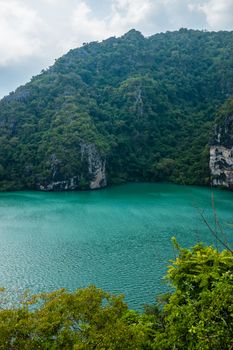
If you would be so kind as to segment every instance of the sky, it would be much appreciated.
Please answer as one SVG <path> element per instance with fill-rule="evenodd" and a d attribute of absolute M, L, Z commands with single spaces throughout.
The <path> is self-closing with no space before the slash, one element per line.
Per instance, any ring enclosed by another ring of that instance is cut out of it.
<path fill-rule="evenodd" d="M 0 97 L 4 96 L 29 80 L 34 75 L 53 64 L 55 59 L 66 53 L 69 49 L 81 46 L 83 42 L 100 41 L 111 36 L 120 36 L 133 28 L 139 30 L 146 36 L 170 30 L 177 30 L 182 27 L 194 29 L 202 29 L 214 31 L 223 30 L 233 30 L 233 0 L 0 0 Z"/>

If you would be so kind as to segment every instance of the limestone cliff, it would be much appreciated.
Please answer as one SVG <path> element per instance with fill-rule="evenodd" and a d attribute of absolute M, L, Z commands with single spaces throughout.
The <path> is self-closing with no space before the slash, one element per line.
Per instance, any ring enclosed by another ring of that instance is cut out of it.
<path fill-rule="evenodd" d="M 106 162 L 104 158 L 103 160 L 100 154 L 97 150 L 94 144 L 88 144 L 84 143 L 82 144 L 81 145 L 81 152 L 82 162 L 85 157 L 87 157 L 88 171 L 88 173 L 90 177 L 90 189 L 96 189 L 100 188 L 105 187 L 107 183 L 106 176 Z"/>
<path fill-rule="evenodd" d="M 42 191 L 63 191 L 81 189 L 92 189 L 92 190 L 101 188 L 107 186 L 106 171 L 106 160 L 102 157 L 94 144 L 82 143 L 81 142 L 80 147 L 81 162 L 84 166 L 82 167 L 86 170 L 66 179 L 62 177 L 59 170 L 60 166 L 60 161 L 56 154 L 52 154 L 50 158 L 51 166 L 51 179 L 46 183 L 41 184 L 40 182 L 38 185 L 38 189 Z"/>
<path fill-rule="evenodd" d="M 224 122 L 219 125 L 215 126 L 215 135 L 210 147 L 210 164 L 209 162 L 210 168 L 212 181 L 212 185 L 217 186 L 221 186 L 233 189 L 233 135 L 232 131 L 233 125 L 233 115 L 225 118 Z"/>

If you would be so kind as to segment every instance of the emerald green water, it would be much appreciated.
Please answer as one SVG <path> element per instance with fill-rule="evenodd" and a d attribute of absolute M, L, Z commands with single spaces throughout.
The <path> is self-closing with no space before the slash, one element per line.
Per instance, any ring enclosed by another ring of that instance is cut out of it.
<path fill-rule="evenodd" d="M 19 292 L 27 288 L 33 292 L 48 291 L 63 287 L 72 290 L 92 284 L 115 293 L 124 293 L 130 307 L 139 308 L 141 304 L 153 302 L 155 295 L 165 290 L 166 286 L 161 281 L 169 261 L 175 255 L 169 238 L 176 236 L 180 244 L 189 246 L 200 240 L 206 243 L 215 244 L 215 241 L 203 223 L 197 208 L 203 209 L 208 220 L 213 223 L 213 215 L 211 207 L 211 191 L 206 188 L 178 186 L 167 184 L 130 184 L 92 192 L 56 193 L 21 192 L 0 194 L 0 284 L 8 289 L 10 295 L 16 291 Z M 233 192 L 215 190 L 215 201 L 219 219 L 224 227 L 229 239 L 233 241 L 232 227 L 228 224 L 233 223 Z"/>

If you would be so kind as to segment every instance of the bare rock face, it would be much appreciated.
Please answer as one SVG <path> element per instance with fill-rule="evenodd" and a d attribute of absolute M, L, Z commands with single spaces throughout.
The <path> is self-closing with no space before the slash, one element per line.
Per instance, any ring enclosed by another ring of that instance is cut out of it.
<path fill-rule="evenodd" d="M 83 188 L 92 190 L 97 189 L 103 188 L 107 185 L 106 172 L 106 160 L 102 157 L 94 144 L 82 143 L 80 144 L 81 158 L 81 162 L 86 165 L 87 172 L 85 173 L 80 172 L 79 174 L 75 174 L 72 178 L 62 178 L 59 173 L 60 161 L 57 157 L 56 154 L 52 154 L 50 159 L 51 167 L 51 181 L 45 184 L 39 184 L 38 189 L 42 191 L 65 191 L 83 189 Z M 84 188 L 83 186 L 83 181 L 87 184 Z"/>
<path fill-rule="evenodd" d="M 233 116 L 226 118 L 222 125 L 216 126 L 214 138 L 210 148 L 210 162 L 209 164 L 211 173 L 212 181 L 212 185 L 217 186 L 227 187 L 228 188 L 233 189 L 233 136 L 232 132 L 233 122 Z"/>
<path fill-rule="evenodd" d="M 96 148 L 95 145 L 91 144 L 87 144 L 83 143 L 81 146 L 81 150 L 82 160 L 86 157 L 87 157 L 88 167 L 88 171 L 90 178 L 90 189 L 98 189 L 106 186 L 107 185 L 106 174 L 106 162 L 104 158 L 103 160 Z"/>
<path fill-rule="evenodd" d="M 45 185 L 39 185 L 39 190 L 42 191 L 65 191 L 78 189 L 78 184 L 77 177 L 74 177 L 67 180 L 59 181 L 52 181 L 49 183 Z"/>

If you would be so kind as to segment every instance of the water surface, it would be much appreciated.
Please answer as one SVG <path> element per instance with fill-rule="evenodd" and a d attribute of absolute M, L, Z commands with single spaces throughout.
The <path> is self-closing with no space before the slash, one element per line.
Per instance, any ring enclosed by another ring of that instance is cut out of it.
<path fill-rule="evenodd" d="M 58 288 L 65 287 L 71 290 L 93 284 L 115 293 L 124 293 L 130 307 L 139 308 L 141 304 L 153 302 L 155 295 L 164 291 L 166 287 L 162 281 L 169 259 L 174 258 L 174 252 L 170 239 L 175 235 L 180 244 L 189 246 L 200 240 L 208 244 L 216 243 L 201 219 L 199 211 L 204 209 L 204 215 L 213 223 L 213 212 L 211 206 L 211 191 L 207 188 L 178 186 L 169 184 L 128 184 L 99 191 L 87 192 L 57 193 L 19 192 L 0 194 L 0 284 L 8 289 L 10 293 L 29 289 L 33 292 L 50 291 Z M 233 204 L 233 192 L 215 190 L 215 203 L 218 215 L 228 237 L 232 242 Z"/>

